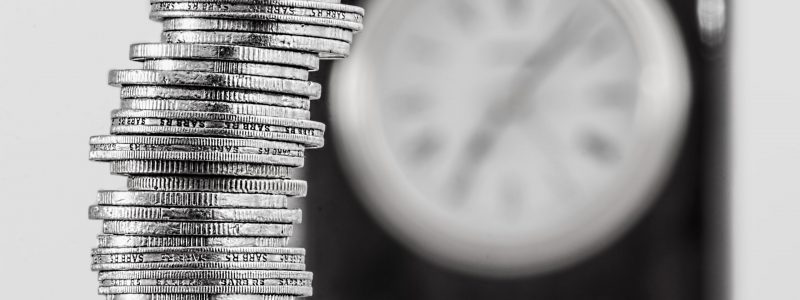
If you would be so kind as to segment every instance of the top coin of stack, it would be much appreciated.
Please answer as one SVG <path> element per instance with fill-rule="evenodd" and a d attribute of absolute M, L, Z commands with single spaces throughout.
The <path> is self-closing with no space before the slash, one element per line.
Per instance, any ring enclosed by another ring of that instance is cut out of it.
<path fill-rule="evenodd" d="M 99 192 L 97 203 L 89 209 L 90 218 L 103 220 L 103 232 L 93 253 L 92 268 L 99 272 L 100 292 L 110 300 L 280 300 L 312 295 L 312 273 L 305 271 L 304 249 L 286 247 L 295 225 L 301 221 L 301 211 L 288 208 L 291 197 L 305 196 L 306 182 L 290 179 L 291 169 L 303 166 L 305 148 L 323 147 L 324 124 L 310 120 L 310 103 L 321 96 L 321 85 L 308 81 L 310 72 L 318 69 L 320 60 L 347 57 L 354 34 L 362 28 L 364 9 L 329 0 L 151 0 L 151 19 L 163 22 L 162 43 L 131 45 L 130 58 L 143 64 L 142 69 L 111 71 L 108 83 L 121 88 L 121 107 L 111 113 L 111 135 L 93 137 L 90 141 L 90 159 L 111 163 L 111 173 L 128 176 L 128 190 Z"/>

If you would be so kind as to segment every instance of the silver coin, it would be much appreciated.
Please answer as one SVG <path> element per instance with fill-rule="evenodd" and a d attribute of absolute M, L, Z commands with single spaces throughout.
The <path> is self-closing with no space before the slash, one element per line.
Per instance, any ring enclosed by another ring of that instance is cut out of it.
<path fill-rule="evenodd" d="M 117 271 L 101 272 L 98 279 L 103 280 L 122 280 L 145 279 L 249 279 L 253 278 L 274 279 L 279 279 L 302 280 L 301 282 L 288 282 L 284 285 L 302 286 L 309 283 L 313 278 L 313 273 L 305 271 L 287 271 L 265 270 L 146 270 L 142 271 Z"/>
<path fill-rule="evenodd" d="M 149 86 L 122 86 L 120 95 L 122 99 L 180 99 L 185 100 L 218 101 L 236 103 L 250 103 L 297 108 L 306 110 L 310 108 L 310 102 L 308 97 L 303 97 L 271 93 L 236 90 L 211 89 L 184 87 Z"/>
<path fill-rule="evenodd" d="M 306 269 L 305 264 L 301 263 L 269 262 L 225 262 L 224 260 L 235 255 L 233 254 L 224 255 L 220 254 L 140 254 L 138 255 L 98 255 L 93 257 L 94 262 L 91 266 L 91 270 L 96 271 L 146 270 L 200 270 L 204 269 L 223 270 L 289 270 L 302 271 Z M 141 256 L 143 260 L 155 260 L 156 257 L 173 257 L 177 259 L 202 259 L 207 261 L 159 262 L 121 263 L 107 263 L 110 261 L 120 261 L 124 260 L 126 256 Z"/>
<path fill-rule="evenodd" d="M 200 3 L 205 2 L 212 2 L 229 3 L 252 4 L 256 5 L 263 3 L 268 3 L 272 0 L 180 0 L 180 2 L 196 2 Z M 300 0 L 303 1 L 313 2 L 320 3 L 332 3 L 339 4 L 342 2 L 339 0 Z M 175 0 L 151 0 L 150 3 L 169 2 L 175 2 Z M 361 7 L 353 6 L 359 8 Z M 362 10 L 363 13 L 363 7 Z"/>
<path fill-rule="evenodd" d="M 109 74 L 109 84 L 114 86 L 131 85 L 158 85 L 181 86 L 189 86 L 253 90 L 298 95 L 318 99 L 321 95 L 321 88 L 320 84 L 313 82 L 280 78 L 245 75 L 203 72 L 183 71 L 132 70 L 112 70 Z"/>
<path fill-rule="evenodd" d="M 283 224 L 236 223 L 212 223 L 190 222 L 158 222 L 136 221 L 103 221 L 103 233 L 108 234 L 133 235 L 174 236 L 239 236 L 262 237 L 287 237 L 292 235 L 293 225 Z"/>
<path fill-rule="evenodd" d="M 190 59 L 236 61 L 240 62 L 261 63 L 274 64 L 299 67 L 311 70 L 317 70 L 319 66 L 319 57 L 315 54 L 284 50 L 228 45 L 186 44 L 144 43 L 142 44 L 133 44 L 130 49 L 130 58 L 135 61 L 141 61 L 153 59 Z"/>
<path fill-rule="evenodd" d="M 111 174 L 128 175 L 189 175 L 222 176 L 247 177 L 257 178 L 284 179 L 290 178 L 290 171 L 291 167 L 287 166 L 267 164 L 239 163 L 203 162 L 181 161 L 154 160 L 124 160 L 120 161 L 110 161 Z"/>
<path fill-rule="evenodd" d="M 163 151 L 192 152 L 214 152 L 240 154 L 267 155 L 294 157 L 304 157 L 304 148 L 300 145 L 296 144 L 261 140 L 241 139 L 213 138 L 161 136 L 132 136 L 104 135 L 90 137 L 90 146 L 93 151 Z"/>
<path fill-rule="evenodd" d="M 249 208 L 188 208 L 154 207 L 112 206 L 92 205 L 89 209 L 89 218 L 99 220 L 147 221 L 188 221 L 262 223 L 296 224 L 302 222 L 302 212 L 298 209 L 271 209 Z"/>
<path fill-rule="evenodd" d="M 93 269 L 102 271 L 115 270 L 156 270 L 211 269 L 240 270 L 305 270 L 305 250 L 301 248 L 245 248 L 223 247 L 204 247 L 188 248 L 173 247 L 169 248 L 102 248 L 94 249 L 92 254 L 93 262 Z"/>
<path fill-rule="evenodd" d="M 189 3 L 206 3 L 229 4 L 239 4 L 260 5 L 279 6 L 305 8 L 313 8 L 327 10 L 331 10 L 358 14 L 363 16 L 365 14 L 365 10 L 361 7 L 357 6 L 340 4 L 340 0 L 151 0 L 150 3 L 172 3 L 176 2 Z"/>
<path fill-rule="evenodd" d="M 238 11 L 226 11 L 219 9 L 215 10 L 207 9 L 202 10 L 192 9 L 185 10 L 171 9 L 163 4 L 155 4 L 149 15 L 151 19 L 157 21 L 161 21 L 172 18 L 192 18 L 225 19 L 251 20 L 314 25 L 341 28 L 356 32 L 362 30 L 363 26 L 362 22 L 346 21 L 335 18 L 330 18 L 294 15 L 275 13 Z M 320 11 L 321 15 L 326 15 L 327 11 Z M 358 18 L 358 16 L 351 14 L 350 18 Z M 338 12 L 330 12 L 334 15 Z M 215 2 L 210 5 L 217 5 Z"/>
<path fill-rule="evenodd" d="M 192 237 L 186 236 L 180 237 L 138 236 L 110 235 L 98 235 L 98 247 L 105 248 L 155 247 L 285 247 L 290 240 L 286 237 L 274 237 L 270 238 L 258 237 Z"/>
<path fill-rule="evenodd" d="M 143 69 L 150 70 L 185 71 L 208 72 L 273 77 L 301 80 L 308 80 L 309 72 L 307 69 L 276 65 L 226 61 L 179 60 L 171 59 L 158 59 L 156 60 L 147 60 L 143 62 Z"/>
<path fill-rule="evenodd" d="M 236 178 L 216 177 L 137 177 L 128 177 L 128 189 L 134 191 L 161 191 L 184 192 L 213 192 L 236 193 L 270 194 L 292 196 L 305 196 L 307 189 L 306 182 L 301 180 L 285 180 L 263 179 Z"/>
<path fill-rule="evenodd" d="M 268 140 L 302 144 L 310 148 L 316 148 L 324 146 L 324 124 L 315 121 L 219 113 L 171 111 L 137 110 L 115 110 L 112 114 L 112 120 L 111 133 L 123 135 L 141 134 L 154 135 L 207 136 L 235 138 L 264 139 Z"/>
<path fill-rule="evenodd" d="M 196 279 L 112 279 L 100 280 L 100 286 L 108 287 L 113 286 L 142 286 L 165 287 L 195 287 L 200 286 L 204 287 L 221 286 L 225 287 L 233 285 L 243 287 L 288 286 L 307 286 L 311 285 L 293 285 L 283 284 L 288 281 L 282 279 L 266 278 L 227 279 L 213 279 L 200 278 Z M 293 280 L 299 282 L 302 280 Z"/>
<path fill-rule="evenodd" d="M 97 136 L 90 139 L 90 159 L 98 161 L 143 160 L 205 161 L 214 162 L 230 162 L 272 164 L 287 166 L 298 167 L 303 165 L 304 150 L 293 144 L 254 140 L 185 137 L 143 136 Z"/>
<path fill-rule="evenodd" d="M 273 254 L 302 256 L 306 254 L 305 248 L 285 247 L 213 247 L 149 247 L 145 248 L 139 247 L 117 248 L 98 248 L 92 249 L 92 255 L 130 254 L 135 253 L 139 254 L 168 253 L 205 253 L 228 254 Z M 242 260 L 235 257 L 226 261 L 237 262 L 255 261 L 260 262 L 265 260 L 260 259 L 256 260 Z M 283 260 L 279 261 L 273 260 L 268 260 L 275 262 L 304 262 L 301 260 L 297 260 L 294 256 L 289 260 Z M 165 261 L 167 262 L 175 260 L 170 259 Z"/>
<path fill-rule="evenodd" d="M 120 108 L 124 109 L 143 110 L 162 110 L 185 111 L 213 112 L 261 116 L 306 120 L 310 119 L 311 114 L 309 110 L 257 104 L 247 104 L 205 101 L 189 100 L 148 99 L 147 99 L 123 99 Z"/>
<path fill-rule="evenodd" d="M 93 150 L 100 151 L 167 151 L 190 152 L 215 152 L 241 154 L 268 155 L 295 157 L 304 157 L 304 148 L 300 145 L 296 144 L 261 140 L 241 139 L 213 138 L 187 137 L 159 136 L 132 136 L 104 135 L 90 137 L 90 145 Z"/>
<path fill-rule="evenodd" d="M 115 294 L 254 294 L 277 295 L 283 295 L 307 297 L 314 295 L 311 286 L 110 286 L 108 287 L 100 287 L 97 292 L 102 295 Z"/>
<path fill-rule="evenodd" d="M 249 13 L 258 13 L 266 15 L 281 16 L 306 17 L 322 19 L 326 19 L 363 24 L 363 13 L 352 12 L 353 6 L 341 5 L 330 5 L 315 3 L 311 3 L 304 1 L 277 1 L 263 2 L 259 4 L 248 4 L 217 2 L 185 2 L 178 0 L 172 1 L 155 1 L 151 2 L 151 13 L 156 14 L 162 12 L 186 11 L 191 12 L 226 12 Z M 323 6 L 327 8 L 319 8 Z"/>
<path fill-rule="evenodd" d="M 184 18 L 168 19 L 163 21 L 163 25 L 164 31 L 224 31 L 241 32 L 264 33 L 283 34 L 323 38 L 347 42 L 351 42 L 354 34 L 351 30 L 340 28 L 315 25 L 302 24 L 282 23 L 266 21 L 240 20 L 214 19 Z"/>
<path fill-rule="evenodd" d="M 263 48 L 282 49 L 298 51 L 319 53 L 321 58 L 326 59 L 334 59 L 343 58 L 349 56 L 350 50 L 350 43 L 342 41 L 313 37 L 261 33 L 239 32 L 205 31 L 167 31 L 162 33 L 162 41 L 167 43 L 210 44 L 225 44 L 256 47 Z"/>
<path fill-rule="evenodd" d="M 288 208 L 289 200 L 287 196 L 277 195 L 251 194 L 239 194 L 204 192 L 145 192 L 123 191 L 98 191 L 97 202 L 100 205 L 133 206 L 164 207 L 192 207 L 196 208 L 200 207 L 213 208 L 272 208 L 277 209 L 284 208 Z"/>
<path fill-rule="evenodd" d="M 292 296 L 278 295 L 248 295 L 226 294 L 217 294 L 219 295 L 211 294 L 121 294 L 117 295 L 107 295 L 105 300 L 294 300 L 298 298 Z"/>

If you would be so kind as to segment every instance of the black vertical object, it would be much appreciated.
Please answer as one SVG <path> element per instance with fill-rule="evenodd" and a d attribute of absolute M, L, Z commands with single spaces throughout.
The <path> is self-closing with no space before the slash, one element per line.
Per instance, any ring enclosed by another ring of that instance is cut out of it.
<path fill-rule="evenodd" d="M 693 94 L 689 127 L 676 164 L 656 203 L 634 228 L 612 246 L 579 264 L 564 270 L 532 277 L 512 280 L 494 280 L 463 275 L 428 263 L 407 250 L 385 232 L 364 209 L 339 159 L 335 143 L 329 142 L 323 150 L 310 151 L 306 168 L 310 187 L 306 212 L 308 268 L 315 273 L 314 284 L 315 298 L 324 300 L 395 299 L 432 300 L 468 299 L 625 300 L 665 300 L 724 299 L 725 255 L 724 243 L 726 239 L 724 227 L 727 210 L 720 187 L 725 178 L 725 134 L 727 54 L 725 43 L 711 47 L 701 41 L 695 0 L 668 0 L 680 26 L 691 62 Z M 314 103 L 314 119 L 329 121 L 327 98 Z M 327 74 L 316 74 L 314 81 L 322 82 L 327 88 Z M 325 137 L 330 141 L 334 140 L 335 130 L 329 130 Z M 329 69 L 330 63 L 321 69 Z"/>

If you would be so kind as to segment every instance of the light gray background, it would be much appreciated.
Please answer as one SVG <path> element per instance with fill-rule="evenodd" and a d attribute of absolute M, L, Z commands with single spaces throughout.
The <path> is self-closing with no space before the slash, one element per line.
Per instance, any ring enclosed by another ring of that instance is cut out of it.
<path fill-rule="evenodd" d="M 89 252 L 100 229 L 99 222 L 87 220 L 87 207 L 93 202 L 97 188 L 123 188 L 123 178 L 109 176 L 107 165 L 87 161 L 88 136 L 108 132 L 110 110 L 118 106 L 118 90 L 105 85 L 107 71 L 112 68 L 135 67 L 127 60 L 128 46 L 134 42 L 158 41 L 160 26 L 147 19 L 148 2 L 144 0 L 100 0 L 66 1 L 44 0 L 40 1 L 0 1 L 0 157 L 0 290 L 0 299 L 96 299 L 96 275 L 89 270 Z M 799 2 L 787 0 L 736 0 L 733 119 L 735 134 L 733 138 L 733 201 L 734 259 L 733 290 L 737 300 L 800 299 L 800 289 L 796 288 L 800 270 L 800 170 L 800 67 Z"/>
<path fill-rule="evenodd" d="M 100 222 L 87 220 L 87 211 L 99 188 L 124 188 L 124 179 L 109 175 L 107 164 L 88 162 L 88 136 L 109 132 L 109 111 L 119 105 L 118 89 L 105 85 L 109 68 L 137 66 L 127 60 L 129 43 L 159 40 L 159 24 L 148 20 L 149 2 L 145 0 L 84 0 L 79 1 L 0 1 L 0 128 L 0 228 L 0 299 L 101 299 L 96 293 L 96 274 L 89 270 L 90 250 L 95 244 L 95 235 L 100 232 Z"/>

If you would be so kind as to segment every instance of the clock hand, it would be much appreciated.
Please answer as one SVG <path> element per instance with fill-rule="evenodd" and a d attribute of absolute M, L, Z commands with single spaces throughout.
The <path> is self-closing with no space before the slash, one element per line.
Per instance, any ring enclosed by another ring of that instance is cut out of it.
<path fill-rule="evenodd" d="M 451 186 L 453 194 L 451 199 L 460 202 L 470 190 L 475 171 L 492 151 L 503 128 L 507 127 L 521 104 L 528 99 L 527 95 L 535 92 L 550 72 L 560 64 L 570 48 L 583 38 L 588 31 L 585 26 L 575 26 L 576 15 L 574 11 L 557 29 L 552 31 L 542 44 L 543 46 L 526 59 L 518 74 L 514 78 L 511 91 L 503 101 L 496 102 L 487 110 L 474 133 L 467 141 L 465 150 L 457 161 L 456 169 L 452 176 Z"/>

